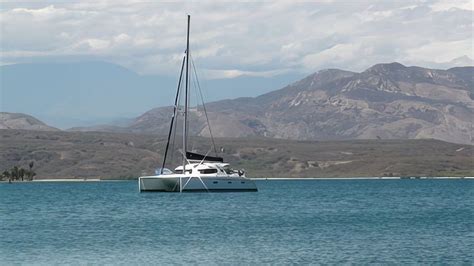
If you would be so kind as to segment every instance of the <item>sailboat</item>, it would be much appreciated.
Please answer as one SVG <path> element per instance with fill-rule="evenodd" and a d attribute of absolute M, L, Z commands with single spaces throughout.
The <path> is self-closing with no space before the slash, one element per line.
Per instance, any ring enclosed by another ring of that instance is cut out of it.
<path fill-rule="evenodd" d="M 245 176 L 245 171 L 241 170 L 236 171 L 232 169 L 229 163 L 225 163 L 222 157 L 205 155 L 192 151 L 188 151 L 188 125 L 190 86 L 189 64 L 190 56 L 189 42 L 190 24 L 190 17 L 188 14 L 187 21 L 187 30 L 186 49 L 181 66 L 181 70 L 169 132 L 162 167 L 157 171 L 156 175 L 150 176 L 142 176 L 138 178 L 139 192 L 153 191 L 160 192 L 228 192 L 251 191 L 258 191 L 257 187 L 254 181 Z M 172 171 L 165 168 L 166 161 L 173 129 L 176 129 L 177 115 L 183 114 L 183 133 L 182 148 L 181 152 L 182 156 L 182 164 L 178 166 Z M 180 108 L 179 103 L 180 95 L 180 91 L 184 68 L 185 75 L 184 108 Z M 210 129 L 209 121 L 205 107 L 204 112 Z M 211 138 L 213 139 L 211 129 L 210 131 Z M 215 145 L 213 140 L 214 149 L 215 151 Z"/>

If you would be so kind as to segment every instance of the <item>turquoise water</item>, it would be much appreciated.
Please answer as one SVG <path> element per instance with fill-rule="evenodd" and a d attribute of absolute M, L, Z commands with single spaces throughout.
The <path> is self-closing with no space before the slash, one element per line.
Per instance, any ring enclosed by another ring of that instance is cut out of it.
<path fill-rule="evenodd" d="M 474 245 L 474 180 L 317 180 L 313 181 L 258 181 L 258 193 L 191 193 L 187 194 L 167 193 L 138 193 L 136 182 L 58 183 L 38 183 L 0 184 L 0 264 L 20 263 L 25 264 L 177 264 L 262 264 L 354 263 L 358 264 L 377 263 L 472 264 Z"/>

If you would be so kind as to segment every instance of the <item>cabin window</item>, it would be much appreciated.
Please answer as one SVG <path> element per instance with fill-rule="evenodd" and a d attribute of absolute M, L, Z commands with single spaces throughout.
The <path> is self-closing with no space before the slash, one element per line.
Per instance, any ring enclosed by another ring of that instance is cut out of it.
<path fill-rule="evenodd" d="M 202 169 L 198 171 L 202 174 L 212 174 L 217 173 L 217 169 L 212 169 L 212 168 L 210 169 Z"/>
<path fill-rule="evenodd" d="M 227 183 L 231 184 L 233 182 L 230 181 Z"/>
<path fill-rule="evenodd" d="M 217 184 L 219 182 L 217 181 L 213 181 L 214 184 Z"/>
<path fill-rule="evenodd" d="M 243 182 L 242 180 L 241 184 L 245 184 L 244 180 Z"/>

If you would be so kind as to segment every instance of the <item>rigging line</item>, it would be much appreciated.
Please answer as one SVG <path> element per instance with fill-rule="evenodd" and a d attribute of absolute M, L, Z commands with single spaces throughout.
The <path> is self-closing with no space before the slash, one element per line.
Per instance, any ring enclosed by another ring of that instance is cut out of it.
<path fill-rule="evenodd" d="M 179 116 L 174 124 L 173 129 L 173 139 L 171 147 L 171 150 L 174 151 L 175 149 L 176 134 L 177 130 L 176 128 L 178 123 L 178 120 Z M 175 152 L 171 152 L 170 161 L 172 163 L 174 162 L 174 158 Z"/>
<path fill-rule="evenodd" d="M 170 143 L 170 139 L 172 132 L 174 120 L 176 116 L 178 107 L 177 108 L 179 95 L 180 93 L 180 89 L 182 78 L 183 71 L 184 67 L 185 58 L 184 56 L 182 64 L 181 69 L 179 80 L 178 82 L 176 95 L 173 110 L 173 115 L 172 117 L 166 145 L 164 157 L 161 169 L 161 174 L 163 174 L 163 170 L 165 166 L 167 156 L 168 152 L 169 145 Z"/>
<path fill-rule="evenodd" d="M 176 120 L 173 126 L 173 138 L 171 146 L 171 150 L 173 151 L 175 150 L 175 146 L 176 136 L 178 122 L 179 116 L 178 117 L 177 115 Z M 172 163 L 174 162 L 174 158 L 175 152 L 172 152 L 170 157 L 170 162 Z M 178 103 L 178 114 L 179 112 L 179 104 L 181 101 L 181 97 L 182 93 L 179 94 Z M 183 84 L 181 83 L 180 91 L 182 91 Z"/>
<path fill-rule="evenodd" d="M 190 75 L 190 82 L 189 86 L 190 90 L 189 98 L 190 104 L 189 102 L 190 110 L 192 110 L 191 106 L 193 106 L 192 99 L 192 91 L 194 91 L 196 95 L 196 112 L 198 109 L 198 97 L 197 90 L 192 90 L 193 86 L 195 88 L 197 88 L 196 82 L 194 77 L 192 76 L 194 75 Z M 195 138 L 190 138 L 192 139 L 188 140 L 192 145 L 191 150 L 192 152 L 195 148 L 197 139 Z M 191 115 L 193 112 L 190 111 L 189 115 Z M 188 122 L 190 125 L 192 121 L 188 121 Z M 192 126 L 188 127 L 191 128 L 191 127 Z M 197 136 L 199 135 L 197 134 L 196 134 Z"/>
<path fill-rule="evenodd" d="M 175 151 L 175 144 L 176 140 L 177 128 L 178 124 L 179 116 L 177 116 L 173 128 L 173 139 L 172 143 L 171 148 L 172 151 Z M 183 86 L 183 82 L 181 82 L 181 84 L 179 88 L 180 92 L 178 99 L 177 106 L 178 110 L 177 114 L 179 114 L 179 106 L 182 100 L 182 98 L 183 92 L 182 94 Z M 173 163 L 174 161 L 174 157 L 176 153 L 177 152 L 172 152 L 171 154 L 170 162 Z M 182 78 L 182 75 L 181 76 Z"/>
<path fill-rule="evenodd" d="M 198 165 L 194 166 L 195 167 L 199 166 L 199 165 L 203 164 L 203 163 L 205 160 L 207 156 L 211 150 L 209 150 L 205 155 Z"/>
<path fill-rule="evenodd" d="M 199 110 L 199 98 L 198 91 L 196 90 L 194 90 L 196 99 L 196 107 L 195 105 L 196 111 L 196 116 L 198 116 Z M 195 88 L 197 88 L 198 87 L 196 82 L 196 78 L 193 77 L 193 75 L 191 75 L 190 80 L 191 80 L 194 87 Z M 194 138 L 193 145 L 193 150 L 197 140 L 199 143 L 199 140 L 195 139 Z M 198 131 L 196 135 L 197 136 L 199 136 Z M 190 99 L 191 101 L 191 98 Z"/>
<path fill-rule="evenodd" d="M 208 188 L 202 179 L 201 176 L 197 176 L 197 177 L 201 182 L 208 193 L 210 192 Z"/>
<path fill-rule="evenodd" d="M 193 58 L 191 56 L 191 64 L 193 68 L 199 91 L 200 96 L 203 108 L 206 118 L 212 143 L 214 150 L 215 155 L 218 156 L 218 155 L 214 139 L 212 132 L 211 127 L 208 116 L 204 101 L 202 92 L 197 74 L 197 73 Z"/>
<path fill-rule="evenodd" d="M 171 151 L 175 151 L 176 135 L 177 130 L 176 128 L 178 124 L 179 116 L 176 119 L 176 120 L 173 127 L 173 142 L 171 144 Z M 176 152 L 171 152 L 170 161 L 172 164 L 174 161 L 174 156 Z M 178 105 L 180 101 L 180 100 L 181 99 L 178 99 Z M 183 84 L 182 83 L 181 86 L 181 90 L 183 86 Z M 178 97 L 181 98 L 181 94 L 180 93 L 180 97 Z M 179 113 L 179 109 L 178 107 L 178 111 Z"/>

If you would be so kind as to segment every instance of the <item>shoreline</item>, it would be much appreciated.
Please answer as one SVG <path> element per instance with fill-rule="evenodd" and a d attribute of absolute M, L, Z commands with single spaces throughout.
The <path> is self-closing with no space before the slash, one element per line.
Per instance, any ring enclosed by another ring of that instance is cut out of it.
<path fill-rule="evenodd" d="M 474 179 L 474 176 L 456 177 L 451 177 L 447 176 L 443 177 L 425 177 L 412 176 L 408 177 L 332 177 L 322 177 L 300 178 L 249 178 L 250 180 L 259 181 L 268 181 L 266 180 L 275 181 L 288 181 L 295 180 L 299 181 L 320 180 L 430 180 L 434 179 L 441 180 L 446 180 L 469 179 Z M 135 181 L 137 180 L 123 179 L 101 179 L 95 178 L 73 179 L 62 178 L 54 179 L 38 179 L 30 181 L 12 181 L 11 183 L 49 182 L 116 182 Z M 0 183 L 10 183 L 4 180 L 5 181 L 0 181 Z"/>
<path fill-rule="evenodd" d="M 92 179 L 87 178 L 79 179 L 71 179 L 64 178 L 60 179 L 42 179 L 32 180 L 32 182 L 98 182 L 102 181 L 102 180 L 98 178 Z"/>
<path fill-rule="evenodd" d="M 64 178 L 60 179 L 37 179 L 29 181 L 18 181 L 20 180 L 11 181 L 11 183 L 26 183 L 45 182 L 97 182 L 106 181 L 108 180 L 94 179 L 67 179 Z M 2 180 L 4 181 L 0 181 L 0 183 L 9 183 L 9 181 L 7 180 Z M 112 181 L 122 181 L 120 180 L 109 180 Z"/>
<path fill-rule="evenodd" d="M 467 177 L 469 176 L 461 177 L 425 177 L 412 176 L 408 177 L 332 177 L 334 178 L 329 177 L 325 177 L 305 178 L 251 178 L 249 179 L 259 181 L 264 180 L 402 180 L 429 179 L 474 179 L 474 177 Z"/>

